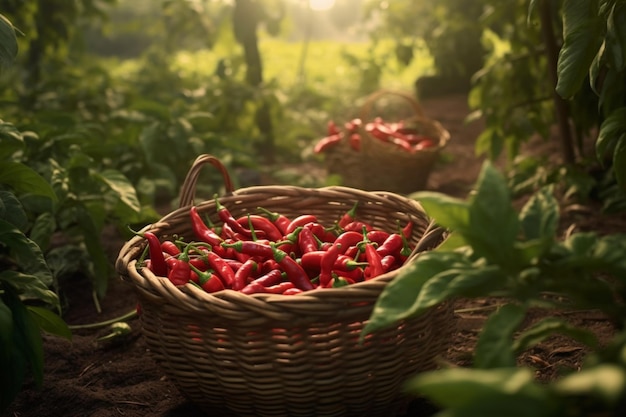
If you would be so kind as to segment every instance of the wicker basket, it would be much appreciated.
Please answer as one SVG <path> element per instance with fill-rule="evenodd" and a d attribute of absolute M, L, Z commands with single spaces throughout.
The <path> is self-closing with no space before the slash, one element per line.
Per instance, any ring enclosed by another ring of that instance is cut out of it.
<path fill-rule="evenodd" d="M 386 284 L 396 276 L 397 270 L 367 281 L 340 288 L 309 291 L 295 296 L 263 294 L 246 295 L 230 290 L 209 294 L 192 285 L 177 288 L 166 278 L 155 276 L 146 268 L 136 268 L 137 261 L 146 246 L 144 239 L 135 236 L 122 247 L 115 267 L 124 280 L 132 284 L 142 308 L 141 322 L 147 346 L 159 365 L 184 396 L 212 415 L 263 416 L 392 416 L 401 412 L 409 400 L 402 394 L 402 385 L 409 376 L 435 367 L 434 358 L 444 353 L 453 323 L 451 307 L 444 305 L 392 328 L 368 336 L 359 344 L 360 332 L 371 314 L 374 303 Z M 165 240 L 175 235 L 193 237 L 188 212 L 193 202 L 198 174 L 203 165 L 210 164 L 222 171 L 227 193 L 218 200 L 236 216 L 255 211 L 259 206 L 291 216 L 307 213 L 315 214 L 322 224 L 331 223 L 358 201 L 358 216 L 378 228 L 395 232 L 396 222 L 415 222 L 412 243 L 417 246 L 410 260 L 420 252 L 437 246 L 443 238 L 441 230 L 434 227 L 418 204 L 399 195 L 340 187 L 310 189 L 291 186 L 255 186 L 234 191 L 228 174 L 219 161 L 210 155 L 201 155 L 194 163 L 183 186 L 179 208 L 141 231 L 151 230 Z M 216 222 L 215 201 L 197 203 L 199 211 Z"/>
<path fill-rule="evenodd" d="M 426 188 L 428 179 L 441 151 L 450 139 L 450 134 L 440 123 L 425 116 L 421 106 L 411 95 L 399 91 L 381 90 L 367 96 L 359 112 L 363 125 L 379 116 L 388 122 L 403 121 L 406 126 L 435 140 L 437 145 L 414 153 L 409 153 L 392 144 L 373 138 L 363 127 L 359 130 L 362 138 L 362 148 L 360 152 L 353 151 L 345 140 L 325 152 L 325 163 L 328 173 L 339 175 L 343 185 L 370 191 L 382 190 L 402 194 L 408 194 Z"/>

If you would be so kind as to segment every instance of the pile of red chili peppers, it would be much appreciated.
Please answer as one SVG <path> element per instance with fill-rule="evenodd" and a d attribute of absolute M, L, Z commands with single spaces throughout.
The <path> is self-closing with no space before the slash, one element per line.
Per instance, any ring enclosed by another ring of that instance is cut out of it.
<path fill-rule="evenodd" d="M 189 212 L 194 236 L 193 240 L 178 239 L 161 241 L 159 237 L 148 230 L 142 234 L 149 244 L 138 265 L 149 268 L 156 276 L 167 277 L 175 286 L 190 284 L 195 285 L 211 293 L 227 289 L 238 291 L 246 294 L 263 293 L 291 295 L 322 288 L 336 288 L 368 280 L 400 267 L 411 253 L 412 247 L 409 241 L 414 227 L 412 222 L 397 226 L 397 232 L 392 233 L 377 229 L 356 217 L 358 202 L 332 225 L 326 227 L 319 223 L 315 215 L 305 214 L 292 218 L 259 207 L 258 212 L 236 218 L 215 198 L 216 208 L 220 224 L 216 225 L 204 220 L 194 205 Z"/>
<path fill-rule="evenodd" d="M 314 147 L 314 152 L 319 154 L 343 141 L 346 137 L 351 148 L 356 151 L 360 151 L 362 139 L 360 128 L 362 128 L 374 138 L 410 153 L 414 153 L 418 151 L 436 146 L 435 141 L 431 138 L 418 132 L 415 128 L 405 125 L 405 121 L 393 122 L 386 122 L 380 117 L 376 117 L 370 122 L 363 124 L 362 120 L 358 118 L 353 119 L 344 124 L 344 130 L 340 129 L 333 120 L 329 121 L 327 127 L 327 136 L 317 141 Z"/>

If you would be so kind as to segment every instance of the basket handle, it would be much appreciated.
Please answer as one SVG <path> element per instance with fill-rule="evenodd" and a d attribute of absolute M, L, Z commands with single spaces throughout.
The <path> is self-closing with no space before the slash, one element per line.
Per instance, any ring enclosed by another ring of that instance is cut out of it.
<path fill-rule="evenodd" d="M 411 260 L 416 257 L 419 253 L 431 248 L 440 242 L 441 238 L 447 230 L 435 225 L 434 221 L 431 221 L 424 233 L 420 239 L 417 243 L 410 255 L 408 256 L 407 261 Z"/>
<path fill-rule="evenodd" d="M 362 121 L 365 122 L 369 119 L 374 103 L 382 97 L 388 95 L 396 96 L 406 100 L 413 110 L 417 119 L 424 119 L 425 117 L 423 110 L 419 103 L 409 94 L 403 92 L 384 89 L 375 92 L 368 96 L 362 106 L 359 113 Z"/>
<path fill-rule="evenodd" d="M 225 188 L 227 194 L 232 194 L 234 190 L 233 182 L 226 168 L 219 159 L 212 155 L 208 154 L 202 154 L 196 158 L 188 172 L 182 186 L 179 202 L 179 207 L 191 206 L 194 202 L 194 200 L 197 182 L 202 167 L 207 164 L 210 164 L 218 170 L 222 176 Z"/>

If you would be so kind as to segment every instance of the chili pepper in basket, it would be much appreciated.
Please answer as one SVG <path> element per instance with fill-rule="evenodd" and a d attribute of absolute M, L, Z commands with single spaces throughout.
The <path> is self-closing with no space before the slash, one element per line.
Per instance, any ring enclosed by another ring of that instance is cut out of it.
<path fill-rule="evenodd" d="M 274 254 L 274 258 L 278 263 L 286 274 L 288 280 L 292 282 L 296 287 L 304 291 L 313 290 L 315 287 L 311 282 L 306 272 L 296 261 L 283 251 L 272 247 Z"/>
<path fill-rule="evenodd" d="M 318 242 L 313 232 L 311 227 L 307 227 L 313 223 L 310 223 L 303 227 L 298 235 L 298 247 L 300 250 L 300 256 L 305 253 L 314 251 L 318 250 Z"/>
<path fill-rule="evenodd" d="M 284 215 L 277 212 L 273 212 L 262 207 L 258 207 L 256 208 L 265 214 L 268 218 L 278 229 L 283 235 L 287 234 L 287 228 L 291 221 L 288 217 Z"/>
<path fill-rule="evenodd" d="M 232 215 L 228 208 L 221 204 L 217 196 L 214 199 L 216 207 L 218 217 L 224 224 L 229 226 L 233 231 L 249 238 L 252 237 L 251 231 L 238 223 L 236 218 Z"/>
<path fill-rule="evenodd" d="M 201 271 L 191 265 L 192 273 L 196 273 L 198 281 L 198 285 L 207 292 L 210 293 L 217 292 L 225 289 L 224 285 L 221 279 L 212 271 Z"/>
<path fill-rule="evenodd" d="M 341 253 L 341 244 L 334 243 L 325 253 L 322 257 L 320 264 L 320 273 L 319 278 L 321 287 L 327 287 L 331 283 L 332 277 L 332 273 L 333 267 L 338 257 Z"/>
<path fill-rule="evenodd" d="M 143 237 L 148 241 L 149 255 L 150 261 L 150 270 L 156 275 L 162 277 L 167 277 L 168 273 L 168 269 L 163 252 L 161 247 L 161 243 L 159 239 L 154 233 L 148 231 L 143 233 Z"/>
<path fill-rule="evenodd" d="M 201 241 L 207 243 L 213 247 L 218 247 L 223 240 L 215 231 L 207 226 L 202 219 L 199 214 L 195 205 L 190 208 L 190 214 L 192 226 L 193 231 L 196 238 Z"/>
<path fill-rule="evenodd" d="M 309 223 L 313 223 L 317 222 L 317 216 L 309 214 L 305 214 L 296 217 L 290 222 L 285 231 L 286 235 L 291 233 L 295 231 L 298 227 L 302 227 Z"/>
<path fill-rule="evenodd" d="M 235 273 L 227 262 L 215 252 L 209 251 L 205 255 L 209 264 L 214 271 L 220 278 L 223 282 L 226 288 L 232 288 L 235 280 Z"/>
<path fill-rule="evenodd" d="M 284 275 L 282 271 L 278 269 L 274 269 L 248 283 L 241 291 L 242 293 L 246 294 L 250 294 L 258 292 L 265 292 L 259 289 L 264 288 L 279 284 L 283 281 Z"/>
<path fill-rule="evenodd" d="M 191 266 L 187 260 L 181 259 L 171 258 L 171 267 L 167 276 L 172 283 L 177 286 L 184 285 L 190 281 L 191 277 Z"/>
<path fill-rule="evenodd" d="M 371 225 L 361 221 L 353 221 L 349 223 L 342 229 L 345 231 L 356 231 L 358 232 L 363 230 L 364 227 L 367 232 L 374 230 L 373 229 Z"/>
<path fill-rule="evenodd" d="M 366 279 L 370 279 L 378 276 L 383 274 L 384 270 L 381 261 L 382 259 L 380 255 L 376 250 L 375 244 L 370 243 L 365 243 L 365 253 L 369 268 L 369 274 L 364 275 Z"/>
<path fill-rule="evenodd" d="M 248 260 L 244 262 L 240 268 L 235 272 L 233 282 L 232 289 L 237 291 L 241 290 L 248 284 L 248 280 L 251 275 L 257 270 L 259 266 L 257 262 L 253 258 L 249 258 Z"/>
<path fill-rule="evenodd" d="M 283 233 L 267 218 L 259 215 L 249 214 L 247 216 L 238 218 L 237 222 L 243 226 L 248 226 L 251 231 L 259 232 L 259 231 L 263 232 L 265 238 L 271 241 L 277 241 L 282 239 Z"/>
<path fill-rule="evenodd" d="M 357 231 L 347 231 L 344 232 L 336 238 L 334 243 L 340 244 L 343 249 L 343 253 L 346 253 L 350 247 L 357 245 L 359 242 L 363 241 L 363 235 Z"/>
<path fill-rule="evenodd" d="M 294 295 L 301 294 L 303 291 L 295 287 L 283 291 L 285 292 L 281 293 L 284 295 Z"/>
<path fill-rule="evenodd" d="M 351 209 L 350 209 L 342 215 L 338 222 L 338 226 L 342 228 L 343 228 L 348 224 L 356 220 L 356 213 L 358 206 L 358 202 L 359 201 L 355 202 Z"/>
<path fill-rule="evenodd" d="M 393 255 L 387 255 L 381 258 L 381 264 L 385 273 L 397 268 L 401 265 L 398 259 Z"/>
<path fill-rule="evenodd" d="M 351 133 L 349 137 L 349 144 L 352 149 L 357 152 L 361 150 L 361 146 L 362 140 L 361 136 L 359 133 L 355 132 L 356 133 Z"/>
<path fill-rule="evenodd" d="M 377 243 L 378 245 L 382 245 L 386 239 L 390 236 L 390 233 L 382 230 L 375 229 L 368 232 L 367 232 L 366 236 L 367 240 Z"/>
<path fill-rule="evenodd" d="M 376 249 L 380 256 L 383 257 L 387 255 L 398 255 L 403 246 L 403 238 L 401 235 L 394 233 L 395 234 L 390 234 L 388 238 L 381 244 Z"/>
<path fill-rule="evenodd" d="M 343 133 L 339 131 L 339 133 L 327 136 L 321 139 L 315 144 L 314 149 L 314 153 L 318 154 L 323 152 L 329 148 L 337 144 L 341 141 L 343 137 Z"/>
<path fill-rule="evenodd" d="M 161 244 L 161 248 L 163 252 L 171 256 L 176 256 L 180 254 L 181 252 L 179 247 L 173 242 L 169 240 L 164 240 Z"/>
<path fill-rule="evenodd" d="M 340 131 L 335 122 L 333 121 L 335 120 L 329 120 L 327 123 L 327 135 L 332 136 L 330 135 L 335 135 L 340 133 Z"/>
<path fill-rule="evenodd" d="M 233 248 L 236 252 L 255 257 L 265 258 L 269 258 L 273 257 L 273 253 L 272 249 L 270 245 L 259 242 L 253 241 L 237 241 L 231 243 L 223 242 L 221 247 L 228 248 Z"/>
<path fill-rule="evenodd" d="M 288 281 L 285 281 L 271 286 L 265 287 L 267 293 L 276 294 L 283 294 L 286 290 L 296 288 L 292 282 Z"/>

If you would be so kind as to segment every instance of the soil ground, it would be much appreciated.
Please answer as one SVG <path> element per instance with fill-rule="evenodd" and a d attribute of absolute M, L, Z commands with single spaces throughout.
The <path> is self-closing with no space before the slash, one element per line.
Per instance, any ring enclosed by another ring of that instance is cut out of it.
<path fill-rule="evenodd" d="M 4 416 L 25 417 L 29 416 L 101 417 L 120 416 L 189 417 L 202 416 L 201 411 L 183 397 L 171 381 L 158 369 L 150 356 L 140 331 L 139 320 L 129 321 L 133 330 L 130 335 L 113 343 L 98 343 L 97 339 L 109 331 L 105 328 L 90 330 L 75 330 L 72 342 L 44 335 L 45 363 L 45 377 L 43 386 L 38 390 L 30 380 Z M 440 121 L 451 133 L 451 139 L 445 151 L 445 163 L 438 164 L 429 180 L 428 188 L 462 198 L 466 197 L 476 179 L 483 161 L 475 156 L 474 143 L 482 128 L 480 121 L 467 124 L 463 122 L 469 111 L 465 95 L 454 95 L 426 100 L 422 104 L 426 115 Z M 66 293 L 68 309 L 64 318 L 71 325 L 98 322 L 117 317 L 134 309 L 136 304 L 135 296 L 128 284 L 119 280 L 113 280 L 106 297 L 101 303 L 102 312 L 98 314 L 91 299 L 90 290 L 84 283 L 69 285 Z M 494 299 L 458 300 L 455 306 L 455 328 L 445 361 L 461 366 L 469 365 L 477 335 L 489 313 L 497 306 L 499 300 Z M 519 363 L 534 368 L 538 379 L 544 381 L 552 380 L 565 371 L 578 370 L 587 352 L 586 348 L 564 337 L 554 337 L 522 355 Z M 562 220 L 564 229 L 574 222 L 579 230 L 595 230 L 602 233 L 626 232 L 626 218 L 600 215 L 595 209 L 589 207 L 565 215 Z M 562 312 L 564 317 L 595 332 L 602 343 L 612 338 L 614 329 L 607 319 L 595 311 Z M 432 414 L 433 407 L 416 400 L 409 411 L 410 416 L 426 416 Z M 114 260 L 123 242 L 113 236 L 104 236 Z M 539 141 L 533 145 L 535 151 L 559 153 L 553 144 L 546 144 Z"/>

